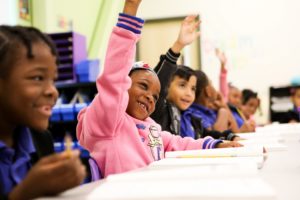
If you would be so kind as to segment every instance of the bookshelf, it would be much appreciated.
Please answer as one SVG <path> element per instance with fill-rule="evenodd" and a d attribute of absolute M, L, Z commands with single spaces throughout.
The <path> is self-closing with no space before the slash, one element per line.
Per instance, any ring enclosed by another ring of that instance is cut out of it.
<path fill-rule="evenodd" d="M 274 87 L 270 87 L 269 93 L 270 95 L 269 101 L 270 99 L 269 105 L 270 121 L 273 122 L 279 121 L 284 113 L 293 108 L 293 105 L 290 99 L 291 91 L 291 89 L 295 87 L 299 87 L 300 86 L 296 86 L 286 85 L 288 86 Z"/>

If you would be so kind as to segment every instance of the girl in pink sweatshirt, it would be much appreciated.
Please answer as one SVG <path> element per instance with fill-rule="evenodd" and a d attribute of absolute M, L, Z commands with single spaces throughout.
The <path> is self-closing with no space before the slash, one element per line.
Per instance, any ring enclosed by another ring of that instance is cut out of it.
<path fill-rule="evenodd" d="M 197 140 L 190 138 L 182 138 L 161 130 L 161 126 L 148 116 L 154 111 L 156 102 L 159 96 L 160 90 L 160 83 L 156 74 L 146 65 L 136 65 L 132 68 L 135 55 L 136 47 L 144 21 L 134 16 L 141 0 L 128 0 L 125 2 L 124 13 L 119 15 L 117 26 L 113 28 L 108 47 L 103 74 L 97 80 L 97 88 L 99 92 L 89 106 L 81 111 L 78 116 L 77 135 L 79 141 L 82 146 L 89 150 L 91 155 L 96 161 L 104 177 L 113 174 L 124 172 L 146 166 L 152 162 L 164 158 L 165 151 L 183 150 L 202 149 L 232 146 L 232 143 L 228 144 L 210 137 Z"/>

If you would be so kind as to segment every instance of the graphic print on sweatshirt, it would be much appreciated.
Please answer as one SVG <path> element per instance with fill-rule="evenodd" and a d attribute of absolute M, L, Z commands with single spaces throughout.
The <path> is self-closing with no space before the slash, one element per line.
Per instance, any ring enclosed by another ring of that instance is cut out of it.
<path fill-rule="evenodd" d="M 152 125 L 149 128 L 149 136 L 148 134 L 149 141 L 148 146 L 150 146 L 152 154 L 153 157 L 155 161 L 159 160 L 163 158 L 163 145 L 160 133 L 156 127 Z"/>

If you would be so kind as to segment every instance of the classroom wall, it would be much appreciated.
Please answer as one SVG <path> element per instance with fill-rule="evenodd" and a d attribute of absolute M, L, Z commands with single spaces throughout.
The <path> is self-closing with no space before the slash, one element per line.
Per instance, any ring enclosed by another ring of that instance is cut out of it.
<path fill-rule="evenodd" d="M 78 0 L 31 0 L 30 3 L 30 21 L 23 20 L 18 15 L 19 10 L 18 5 L 18 0 L 0 0 L 1 1 L 12 2 L 16 5 L 14 7 L 17 24 L 36 27 L 46 33 L 50 33 L 74 31 L 83 35 L 86 36 L 87 42 L 88 57 L 91 59 L 100 58 L 100 60 L 104 60 L 108 40 L 112 27 L 116 24 L 118 14 L 122 9 L 124 1 L 89 0 L 84 1 Z"/>
<path fill-rule="evenodd" d="M 111 29 L 116 22 L 117 16 L 123 6 L 123 1 L 88 0 L 84 1 L 76 0 L 45 0 L 42 2 L 38 0 L 33 0 L 34 12 L 35 17 L 32 18 L 38 21 L 37 17 L 41 16 L 45 18 L 39 21 L 37 25 L 39 27 L 44 31 L 48 33 L 70 31 L 72 30 L 77 32 L 86 36 L 87 40 L 88 55 L 90 59 L 99 58 L 103 60 L 105 53 L 108 39 Z M 41 12 L 43 9 L 44 17 Z"/>
<path fill-rule="evenodd" d="M 16 3 L 15 1 L 7 0 L 0 0 L 0 24 L 2 24 L 15 25 L 17 22 L 17 14 Z"/>
<path fill-rule="evenodd" d="M 225 51 L 229 61 L 229 67 L 228 80 L 240 88 L 251 88 L 257 91 L 262 101 L 262 115 L 258 114 L 255 116 L 259 123 L 265 123 L 268 121 L 269 91 L 269 86 L 282 85 L 289 85 L 292 77 L 300 74 L 300 28 L 299 24 L 300 14 L 300 2 L 296 0 L 187 0 L 153 0 L 149 1 L 143 1 L 138 15 L 146 19 L 165 18 L 180 16 L 195 13 L 200 14 L 202 20 L 201 27 L 202 69 L 207 73 L 214 83 L 218 88 L 219 64 L 214 54 L 214 48 L 218 47 Z"/>

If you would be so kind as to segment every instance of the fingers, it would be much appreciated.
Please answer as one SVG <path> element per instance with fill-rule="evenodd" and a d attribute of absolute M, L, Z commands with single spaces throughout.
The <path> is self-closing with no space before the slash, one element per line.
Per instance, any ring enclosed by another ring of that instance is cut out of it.
<path fill-rule="evenodd" d="M 53 154 L 45 157 L 41 159 L 38 163 L 45 164 L 52 164 L 60 161 L 63 160 L 67 159 L 71 157 L 79 157 L 80 153 L 78 150 L 73 150 L 72 152 L 71 150 L 71 155 L 66 152 L 65 152 L 58 154 Z"/>
<path fill-rule="evenodd" d="M 233 141 L 232 142 L 233 147 L 242 147 L 245 146 L 237 142 Z"/>
<path fill-rule="evenodd" d="M 185 17 L 184 22 L 194 22 L 195 20 L 198 16 L 199 15 L 193 14 L 191 15 L 187 15 L 189 16 Z"/>
<path fill-rule="evenodd" d="M 69 173 L 74 174 L 79 173 L 77 172 L 83 170 L 81 169 L 83 165 L 82 165 L 79 157 L 78 156 L 74 156 L 67 159 L 63 159 L 59 162 L 54 163 L 50 165 L 49 163 L 48 168 L 49 172 L 50 172 L 54 174 L 61 175 Z M 62 156 L 68 157 L 67 156 L 67 155 L 62 154 Z"/>

